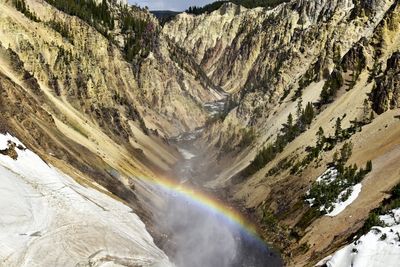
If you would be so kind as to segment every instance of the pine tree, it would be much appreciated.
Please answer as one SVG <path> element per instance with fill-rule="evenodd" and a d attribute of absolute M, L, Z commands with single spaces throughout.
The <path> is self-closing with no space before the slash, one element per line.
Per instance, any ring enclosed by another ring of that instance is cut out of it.
<path fill-rule="evenodd" d="M 307 102 L 309 103 L 307 104 L 303 114 L 304 122 L 306 125 L 310 125 L 314 117 L 314 111 L 313 106 L 311 102 Z"/>
<path fill-rule="evenodd" d="M 363 119 L 362 117 L 363 122 L 368 122 L 370 113 L 370 107 L 369 102 L 366 98 L 363 103 Z"/>
<path fill-rule="evenodd" d="M 373 121 L 375 116 L 373 111 L 371 111 L 369 119 L 369 122 L 372 122 Z"/>
<path fill-rule="evenodd" d="M 36 15 L 34 12 L 30 11 L 29 7 L 26 5 L 25 0 L 14 0 L 13 3 L 16 9 L 22 13 L 28 18 L 36 22 L 40 22 L 40 20 Z"/>
<path fill-rule="evenodd" d="M 283 134 L 283 136 L 278 136 L 277 141 L 277 143 L 283 142 L 282 144 L 279 144 L 279 146 L 283 146 L 294 139 L 295 135 L 294 130 L 295 130 L 293 116 L 291 113 L 288 116 L 287 121 L 284 125 L 283 123 L 283 129 L 282 127 L 281 131 Z M 281 139 L 283 140 L 280 140 Z"/>
<path fill-rule="evenodd" d="M 289 131 L 293 126 L 293 117 L 291 113 L 288 116 L 286 124 L 284 126 L 284 133 L 288 133 Z"/>
<path fill-rule="evenodd" d="M 320 97 L 320 103 L 325 104 L 327 104 L 329 102 L 330 98 L 329 88 L 326 86 L 324 86 L 321 92 Z"/>
<path fill-rule="evenodd" d="M 352 153 L 353 146 L 351 142 L 347 143 L 347 141 L 343 146 L 340 152 L 341 159 L 340 160 L 343 165 L 348 161 Z"/>
<path fill-rule="evenodd" d="M 372 171 L 372 162 L 373 161 L 369 160 L 366 165 L 366 172 L 368 173 Z"/>
<path fill-rule="evenodd" d="M 297 104 L 297 108 L 296 112 L 297 120 L 300 121 L 302 120 L 303 109 L 302 108 L 302 101 L 303 103 L 302 97 L 300 97 Z"/>
<path fill-rule="evenodd" d="M 336 165 L 339 161 L 338 153 L 336 150 L 333 155 L 333 161 Z"/>
<path fill-rule="evenodd" d="M 319 147 L 319 149 L 322 149 L 323 145 L 325 142 L 325 140 L 324 131 L 322 127 L 319 127 L 319 129 L 317 133 L 317 147 Z"/>
<path fill-rule="evenodd" d="M 335 128 L 335 136 L 339 141 L 341 138 L 342 130 L 341 123 L 341 119 L 339 118 L 337 118 Z"/>

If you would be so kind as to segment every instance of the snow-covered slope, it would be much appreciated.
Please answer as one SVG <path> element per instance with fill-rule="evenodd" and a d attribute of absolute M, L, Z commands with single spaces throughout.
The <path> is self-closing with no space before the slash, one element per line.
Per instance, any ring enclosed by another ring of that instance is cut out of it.
<path fill-rule="evenodd" d="M 320 263 L 320 265 L 325 264 L 329 267 L 343 267 L 347 266 L 358 267 L 392 267 L 399 266 L 400 258 L 400 209 L 395 209 L 389 215 L 380 216 L 381 221 L 384 223 L 385 227 L 375 227 L 365 235 L 340 250 Z"/>
<path fill-rule="evenodd" d="M 0 266 L 172 266 L 167 257 L 154 243 L 144 224 L 132 210 L 122 203 L 110 197 L 91 188 L 80 185 L 70 177 L 46 163 L 34 153 L 27 149 L 15 138 L 8 134 L 0 136 L 0 179 Z M 18 156 L 16 160 L 7 155 L 7 147 L 9 152 L 16 152 Z"/>
<path fill-rule="evenodd" d="M 346 189 L 342 192 L 340 194 L 337 200 L 334 204 L 333 210 L 331 212 L 327 213 L 327 216 L 333 217 L 338 215 L 340 213 L 346 209 L 346 207 L 356 200 L 361 191 L 362 187 L 362 183 L 360 183 L 353 186 L 351 187 Z M 350 195 L 345 201 L 341 201 L 342 196 L 348 192 L 348 190 L 352 190 Z"/>
<path fill-rule="evenodd" d="M 327 213 L 324 215 L 332 217 L 336 216 L 346 209 L 346 207 L 352 204 L 357 198 L 360 193 L 363 185 L 359 183 L 355 185 L 347 188 L 341 192 L 335 202 L 333 203 L 331 208 L 325 205 L 319 206 L 319 211 Z M 327 184 L 328 185 L 332 183 L 337 179 L 338 175 L 338 170 L 334 167 L 332 167 L 327 169 L 324 173 L 319 176 L 316 180 L 317 183 Z M 305 200 L 310 204 L 311 208 L 314 204 L 315 198 L 310 198 Z M 348 193 L 349 195 L 343 201 L 343 196 L 347 195 Z M 307 194 L 311 193 L 309 190 Z"/>

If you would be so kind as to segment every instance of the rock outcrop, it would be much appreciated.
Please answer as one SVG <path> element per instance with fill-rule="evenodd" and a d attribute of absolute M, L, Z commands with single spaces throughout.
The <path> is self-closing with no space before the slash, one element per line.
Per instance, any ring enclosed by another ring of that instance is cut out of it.
<path fill-rule="evenodd" d="M 376 87 L 372 90 L 370 98 L 373 102 L 372 106 L 375 112 L 380 114 L 390 109 L 396 109 L 400 108 L 400 52 L 396 52 L 388 59 L 385 72 L 381 75 L 375 78 L 376 80 Z"/>

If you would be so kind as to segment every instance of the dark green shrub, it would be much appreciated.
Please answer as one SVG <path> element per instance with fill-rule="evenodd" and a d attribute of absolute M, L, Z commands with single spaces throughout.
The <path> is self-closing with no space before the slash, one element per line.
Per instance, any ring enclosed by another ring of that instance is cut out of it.
<path fill-rule="evenodd" d="M 335 69 L 332 73 L 329 78 L 324 85 L 320 95 L 320 99 L 319 104 L 322 105 L 330 103 L 336 95 L 337 91 L 343 86 L 344 82 L 342 75 L 342 74 L 339 70 Z"/>

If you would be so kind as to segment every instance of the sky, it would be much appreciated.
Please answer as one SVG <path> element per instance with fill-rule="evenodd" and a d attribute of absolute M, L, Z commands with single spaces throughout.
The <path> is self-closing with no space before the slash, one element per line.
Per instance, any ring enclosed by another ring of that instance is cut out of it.
<path fill-rule="evenodd" d="M 209 3 L 216 1 L 214 0 L 127 0 L 132 4 L 137 4 L 140 6 L 145 7 L 143 6 L 148 6 L 150 10 L 165 10 L 182 11 L 186 10 L 189 6 L 202 6 Z"/>

